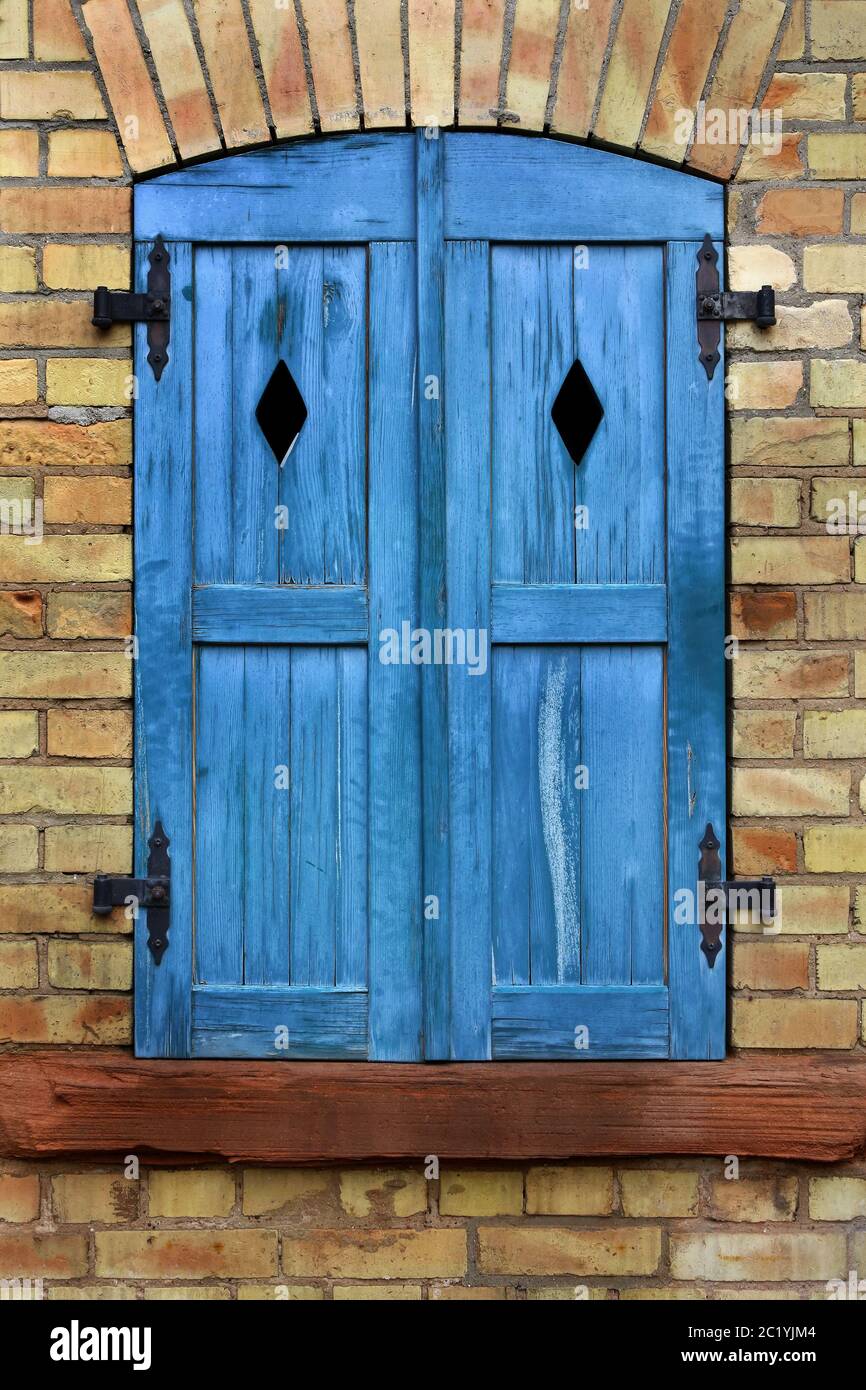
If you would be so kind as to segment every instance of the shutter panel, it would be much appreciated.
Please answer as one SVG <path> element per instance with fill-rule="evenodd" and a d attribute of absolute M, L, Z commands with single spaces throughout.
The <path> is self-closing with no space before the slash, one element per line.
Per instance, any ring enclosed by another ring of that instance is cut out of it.
<path fill-rule="evenodd" d="M 156 230 L 167 236 L 173 280 L 169 366 L 156 384 L 136 329 L 138 861 L 157 817 L 172 840 L 171 946 L 157 968 L 137 935 L 137 1044 L 140 1054 L 386 1059 L 720 1057 L 724 1053 L 724 961 L 708 968 L 698 927 L 673 923 L 675 894 L 695 887 L 699 840 L 707 822 L 724 827 L 722 368 L 709 383 L 698 359 L 694 305 L 696 257 L 704 232 L 721 235 L 721 191 L 703 180 L 553 141 L 422 135 L 343 138 L 219 161 L 144 184 L 136 201 L 139 277 Z M 382 634 L 409 626 L 466 646 L 468 665 L 381 661 Z"/>

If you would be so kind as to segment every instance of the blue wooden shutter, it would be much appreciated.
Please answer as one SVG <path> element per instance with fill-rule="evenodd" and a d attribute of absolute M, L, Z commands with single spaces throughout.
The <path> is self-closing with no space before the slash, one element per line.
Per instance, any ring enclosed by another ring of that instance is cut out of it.
<path fill-rule="evenodd" d="M 146 1055 L 485 1059 L 721 1056 L 724 1046 L 724 958 L 709 970 L 696 927 L 673 924 L 674 894 L 695 887 L 699 838 L 708 819 L 724 830 L 722 367 L 710 384 L 697 358 L 693 277 L 703 232 L 722 235 L 721 190 L 703 180 L 555 142 L 459 134 L 346 138 L 213 162 L 144 185 L 136 200 L 139 275 L 156 232 L 168 238 L 174 284 L 169 367 L 154 383 L 137 330 L 138 859 L 156 817 L 172 838 L 173 900 L 170 949 L 156 968 L 138 934 L 137 1048 Z M 404 625 L 472 634 L 485 656 L 481 665 L 383 665 L 381 633 Z M 296 383 L 308 414 L 289 456 L 281 465 L 254 413 L 279 362 Z M 550 413 L 565 381 L 564 414 L 582 420 L 589 382 L 605 414 L 577 467 Z"/>

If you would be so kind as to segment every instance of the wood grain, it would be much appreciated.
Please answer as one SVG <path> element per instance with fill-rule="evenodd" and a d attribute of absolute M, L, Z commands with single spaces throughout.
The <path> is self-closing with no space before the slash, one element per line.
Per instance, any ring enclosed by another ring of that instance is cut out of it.
<path fill-rule="evenodd" d="M 715 1063 L 674 1062 L 387 1065 L 365 1063 L 158 1061 L 136 1059 L 120 1051 L 90 1055 L 45 1050 L 0 1056 L 0 1156 L 13 1159 L 104 1157 L 136 1152 L 150 1161 L 220 1159 L 236 1162 L 299 1164 L 397 1159 L 413 1160 L 433 1152 L 443 1159 L 518 1160 L 627 1155 L 726 1155 L 834 1162 L 866 1157 L 866 1067 L 862 1059 L 802 1055 L 755 1054 Z"/>

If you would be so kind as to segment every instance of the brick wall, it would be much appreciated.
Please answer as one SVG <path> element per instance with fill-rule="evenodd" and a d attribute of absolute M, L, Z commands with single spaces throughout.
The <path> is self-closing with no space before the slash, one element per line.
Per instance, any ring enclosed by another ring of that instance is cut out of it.
<path fill-rule="evenodd" d="M 739 874 L 775 873 L 784 884 L 781 934 L 738 932 L 731 956 L 734 1047 L 863 1052 L 866 1033 L 866 535 L 827 533 L 827 504 L 852 493 L 866 507 L 866 97 L 866 0 L 594 0 L 561 8 L 558 0 L 467 0 L 455 5 L 354 0 L 351 25 L 337 0 L 301 0 L 302 24 L 267 0 L 140 0 L 133 18 L 124 0 L 3 0 L 0 27 L 0 493 L 7 507 L 42 502 L 43 539 L 0 533 L 0 1046 L 96 1047 L 129 1043 L 131 964 L 128 923 L 90 916 L 89 876 L 131 868 L 130 419 L 129 329 L 100 334 L 89 325 L 92 288 L 130 285 L 130 176 L 182 159 L 307 132 L 405 124 L 459 121 L 595 137 L 729 178 L 730 287 L 776 286 L 780 323 L 765 335 L 744 324 L 729 330 L 731 580 L 733 865 Z M 43 1277 L 52 1296 L 302 1297 L 449 1297 L 601 1297 L 745 1297 L 762 1287 L 783 1298 L 827 1297 L 826 1280 L 866 1271 L 866 1166 L 824 1170 L 744 1163 L 736 1180 L 715 1160 L 451 1173 L 429 1182 L 418 1165 L 392 1172 L 123 1171 L 0 1164 L 0 1276 Z M 709 107 L 752 106 L 784 112 L 781 149 L 674 142 L 675 111 L 704 95 Z"/>

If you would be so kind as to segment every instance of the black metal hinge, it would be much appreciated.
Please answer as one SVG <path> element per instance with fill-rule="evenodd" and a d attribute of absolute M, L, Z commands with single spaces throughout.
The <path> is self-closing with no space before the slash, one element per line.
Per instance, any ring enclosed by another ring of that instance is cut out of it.
<path fill-rule="evenodd" d="M 701 948 L 711 969 L 721 949 L 721 932 L 726 921 L 742 909 L 754 915 L 756 907 L 758 921 L 771 924 L 776 915 L 776 884 L 774 878 L 767 876 L 752 880 L 741 879 L 723 880 L 720 853 L 720 844 L 712 825 L 708 823 L 703 837 L 699 843 L 701 852 L 698 869 L 699 923 L 702 937 Z"/>
<path fill-rule="evenodd" d="M 147 908 L 148 948 L 158 966 L 168 946 L 168 934 L 170 922 L 170 899 L 171 865 L 168 853 L 169 840 L 160 821 L 157 821 L 149 844 L 148 877 L 142 878 L 96 875 L 93 887 L 93 914 L 101 916 L 108 916 L 114 907 L 127 904 L 130 899 L 134 901 L 136 909 Z"/>
<path fill-rule="evenodd" d="M 698 269 L 696 275 L 696 302 L 697 332 L 701 361 L 709 380 L 713 378 L 716 366 L 720 359 L 719 346 L 721 335 L 721 323 L 732 320 L 746 320 L 755 322 L 763 330 L 776 324 L 775 290 L 767 284 L 757 291 L 745 292 L 722 292 L 718 272 L 718 256 L 711 237 L 707 234 L 698 255 Z"/>
<path fill-rule="evenodd" d="M 169 265 L 169 254 L 161 236 L 158 236 L 149 257 L 150 266 L 147 292 L 142 294 L 123 291 L 110 291 L 104 286 L 98 286 L 94 292 L 92 324 L 97 327 L 107 329 L 115 322 L 143 322 L 147 323 L 148 357 L 155 379 L 159 380 L 168 358 L 167 350 L 170 334 L 171 283 Z"/>

